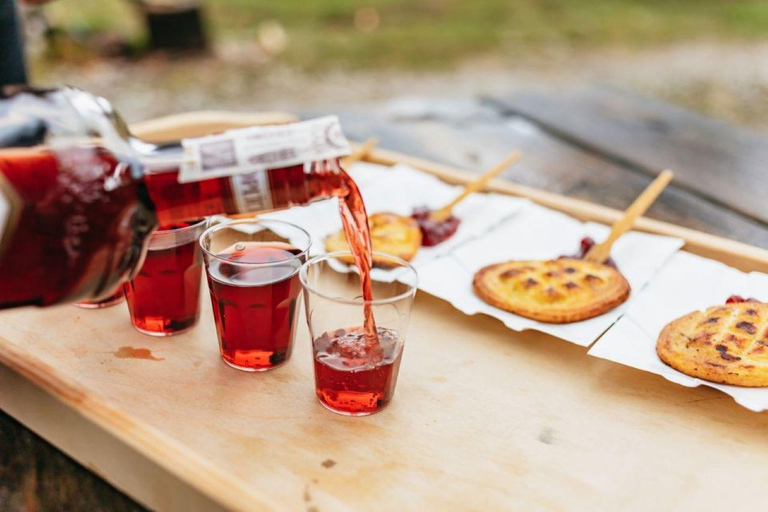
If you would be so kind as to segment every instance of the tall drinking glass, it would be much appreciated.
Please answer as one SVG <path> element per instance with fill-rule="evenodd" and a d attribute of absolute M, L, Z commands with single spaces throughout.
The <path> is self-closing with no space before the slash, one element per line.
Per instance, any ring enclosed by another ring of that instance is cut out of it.
<path fill-rule="evenodd" d="M 361 295 L 360 278 L 354 265 L 350 265 L 351 251 L 341 251 L 313 258 L 301 270 L 300 277 L 304 290 L 306 312 L 313 348 L 316 395 L 320 403 L 329 410 L 343 415 L 362 416 L 377 412 L 389 404 L 394 392 L 411 310 L 418 283 L 416 270 L 404 260 L 382 253 L 375 253 L 377 264 L 383 267 L 374 269 L 372 288 L 374 300 L 366 302 Z M 363 330 L 365 304 L 369 305 L 377 326 L 377 337 L 367 340 Z"/>
<path fill-rule="evenodd" d="M 228 222 L 211 227 L 201 236 L 200 243 L 203 250 L 206 271 L 222 358 L 226 364 L 243 371 L 264 371 L 278 367 L 288 360 L 292 352 L 301 287 L 298 276 L 299 269 L 306 261 L 311 242 L 310 235 L 303 229 L 290 223 L 274 220 L 252 219 Z"/>
<path fill-rule="evenodd" d="M 200 290 L 202 273 L 202 259 L 198 242 L 199 237 L 208 225 L 207 219 L 197 221 L 180 223 L 161 227 L 151 235 L 146 258 L 138 274 L 124 286 L 128 306 L 134 327 L 143 333 L 155 336 L 168 336 L 182 333 L 194 327 L 199 317 Z"/>

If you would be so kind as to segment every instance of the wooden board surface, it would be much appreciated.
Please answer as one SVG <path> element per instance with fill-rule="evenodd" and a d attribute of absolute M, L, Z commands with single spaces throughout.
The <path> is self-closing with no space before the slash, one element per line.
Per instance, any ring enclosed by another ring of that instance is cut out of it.
<path fill-rule="evenodd" d="M 768 157 L 768 136 L 696 114 L 687 110 L 624 91 L 587 86 L 579 88 L 558 91 L 521 93 L 491 99 L 508 113 L 525 116 L 563 139 L 568 140 L 608 158 L 649 174 L 656 174 L 665 168 L 675 169 L 677 182 L 700 195 L 768 225 L 768 180 L 766 176 Z"/>
<path fill-rule="evenodd" d="M 762 503 L 768 445 L 763 435 L 768 415 L 750 413 L 712 389 L 685 389 L 659 378 L 586 356 L 583 349 L 538 334 L 515 334 L 490 318 L 460 316 L 446 303 L 419 293 L 394 401 L 386 411 L 368 418 L 344 418 L 325 411 L 314 399 L 309 341 L 303 322 L 293 360 L 281 369 L 262 375 L 239 373 L 219 362 L 209 304 L 204 305 L 202 325 L 190 333 L 171 340 L 153 340 L 131 330 L 123 307 L 86 312 L 65 307 L 45 312 L 30 310 L 0 314 L 0 356 L 5 362 L 12 351 L 46 372 L 45 382 L 37 382 L 78 410 L 84 402 L 78 388 L 88 397 L 85 415 L 105 428 L 122 430 L 118 440 L 228 506 L 252 509 L 384 510 L 542 508 L 654 509 L 740 507 Z M 119 467 L 126 459 L 116 458 L 112 468 L 95 466 L 119 485 L 138 479 L 145 488 L 143 499 L 148 506 L 171 510 L 188 510 L 189 503 L 148 501 L 146 494 L 157 482 L 155 474 L 137 474 L 137 467 Z M 113 354 L 122 346 L 148 347 L 159 361 L 120 359 Z M 711 493 L 712 481 L 725 488 L 740 488 L 739 493 Z M 84 434 L 64 421 L 50 429 L 71 428 L 70 436 Z M 58 332 L 56 343 L 50 343 L 51 332 Z"/>

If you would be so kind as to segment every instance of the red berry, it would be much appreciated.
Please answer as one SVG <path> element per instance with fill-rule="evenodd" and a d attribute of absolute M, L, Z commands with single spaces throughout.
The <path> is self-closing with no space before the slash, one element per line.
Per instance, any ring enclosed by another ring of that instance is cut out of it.
<path fill-rule="evenodd" d="M 580 247 L 583 254 L 583 255 L 587 255 L 586 254 L 592 247 L 596 245 L 596 244 L 595 240 L 590 237 L 585 237 L 581 240 Z"/>

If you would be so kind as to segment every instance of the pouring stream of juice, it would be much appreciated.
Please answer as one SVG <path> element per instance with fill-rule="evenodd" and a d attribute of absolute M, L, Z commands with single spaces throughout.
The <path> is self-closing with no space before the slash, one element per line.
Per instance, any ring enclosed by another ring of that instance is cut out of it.
<path fill-rule="evenodd" d="M 367 213 L 359 189 L 352 179 L 345 173 L 342 178 L 348 193 L 339 200 L 339 205 L 343 228 L 355 261 L 360 273 L 362 292 L 364 303 L 364 333 L 367 347 L 375 358 L 381 356 L 381 348 L 378 342 L 378 334 L 371 303 L 373 299 L 371 278 L 372 258 L 372 247 Z"/>

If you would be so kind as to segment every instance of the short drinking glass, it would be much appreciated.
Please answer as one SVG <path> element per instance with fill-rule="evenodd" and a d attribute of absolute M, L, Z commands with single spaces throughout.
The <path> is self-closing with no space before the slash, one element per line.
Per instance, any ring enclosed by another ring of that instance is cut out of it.
<path fill-rule="evenodd" d="M 314 369 L 317 398 L 322 405 L 334 412 L 346 415 L 361 416 L 378 412 L 389 403 L 394 393 L 411 309 L 418 284 L 416 270 L 404 260 L 382 253 L 374 253 L 380 268 L 374 268 L 372 287 L 373 301 L 367 302 L 362 299 L 360 279 L 355 266 L 348 264 L 352 257 L 349 251 L 341 251 L 313 258 L 301 269 L 300 276 L 304 290 L 307 319 L 313 346 Z M 363 327 L 365 317 L 372 313 L 376 326 L 376 336 L 366 337 Z"/>
<path fill-rule="evenodd" d="M 114 306 L 124 301 L 124 293 L 123 288 L 121 285 L 117 290 L 106 296 L 98 299 L 82 301 L 74 304 L 76 306 L 86 309 L 99 309 Z"/>
<path fill-rule="evenodd" d="M 168 336 L 184 332 L 192 328 L 198 322 L 202 265 L 202 259 L 198 242 L 200 236 L 207 226 L 207 220 L 202 220 L 162 226 L 151 235 L 146 258 L 138 274 L 124 286 L 128 306 L 134 327 L 143 333 L 155 336 Z"/>
<path fill-rule="evenodd" d="M 201 236 L 200 243 L 203 250 L 206 271 L 222 358 L 229 366 L 246 371 L 264 371 L 278 367 L 288 360 L 292 351 L 301 287 L 298 276 L 299 269 L 306 261 L 311 242 L 309 234 L 301 228 L 290 223 L 274 220 L 253 219 L 228 222 L 211 227 Z"/>

